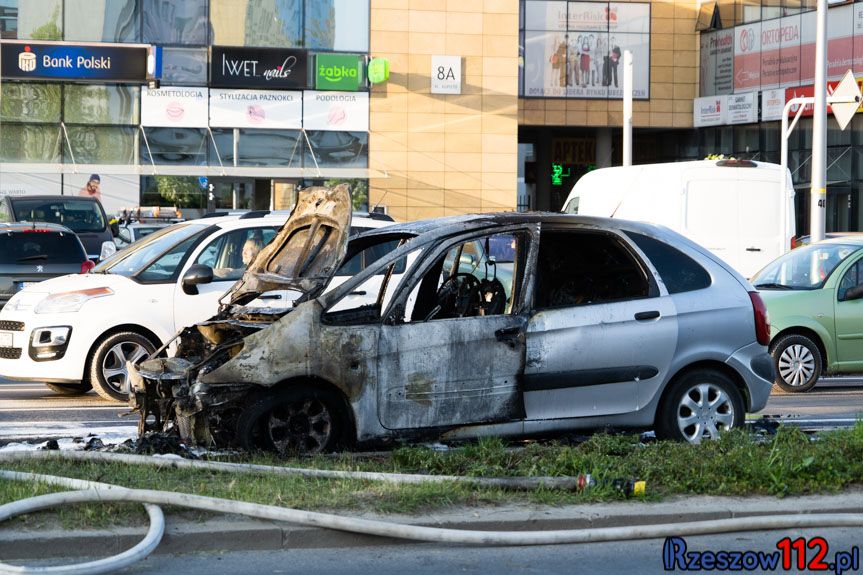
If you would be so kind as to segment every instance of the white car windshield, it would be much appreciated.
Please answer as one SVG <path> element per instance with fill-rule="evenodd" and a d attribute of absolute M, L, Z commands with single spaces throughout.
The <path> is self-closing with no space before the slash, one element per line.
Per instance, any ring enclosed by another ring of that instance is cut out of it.
<path fill-rule="evenodd" d="M 756 288 L 765 289 L 792 289 L 805 290 L 821 288 L 827 279 L 837 266 L 849 256 L 859 250 L 859 246 L 839 244 L 823 244 L 819 243 L 795 249 L 771 263 L 762 270 L 752 279 L 752 283 Z"/>
<path fill-rule="evenodd" d="M 125 249 L 106 259 L 93 269 L 93 273 L 109 273 L 127 276 L 135 276 L 152 265 L 160 265 L 159 274 L 170 276 L 174 270 L 161 269 L 171 265 L 175 268 L 182 260 L 185 253 L 210 226 L 205 224 L 199 224 L 189 223 L 176 225 L 159 230 L 149 235 Z"/>

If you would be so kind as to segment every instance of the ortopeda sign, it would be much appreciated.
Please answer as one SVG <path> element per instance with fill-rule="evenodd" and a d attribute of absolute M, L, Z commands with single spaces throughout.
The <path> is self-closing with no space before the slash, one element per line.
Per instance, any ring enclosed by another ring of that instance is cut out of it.
<path fill-rule="evenodd" d="M 366 132 L 369 128 L 369 94 L 365 92 L 357 92 L 353 93 L 337 92 L 305 91 L 303 95 L 303 127 L 307 130 L 346 131 L 355 131 Z"/>
<path fill-rule="evenodd" d="M 207 89 L 202 87 L 186 87 L 175 86 L 159 89 L 142 88 L 141 101 L 141 125 L 148 127 L 169 127 L 204 128 L 208 126 L 207 101 Z"/>
<path fill-rule="evenodd" d="M 232 90 L 220 89 L 211 89 L 209 100 L 210 127 L 235 128 L 302 129 L 302 93 L 297 91 Z"/>
<path fill-rule="evenodd" d="M 210 61 L 210 86 L 220 88 L 301 89 L 307 87 L 307 66 L 308 54 L 306 50 L 275 48 L 252 48 L 213 46 Z"/>
<path fill-rule="evenodd" d="M 48 42 L 3 41 L 0 57 L 0 77 L 5 79 L 28 80 L 62 80 L 145 83 L 147 77 L 147 65 L 148 45 L 124 45 L 72 44 Z"/>

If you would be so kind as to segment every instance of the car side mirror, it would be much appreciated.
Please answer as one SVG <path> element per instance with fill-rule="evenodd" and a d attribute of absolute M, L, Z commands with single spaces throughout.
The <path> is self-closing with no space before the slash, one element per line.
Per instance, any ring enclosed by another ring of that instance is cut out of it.
<path fill-rule="evenodd" d="M 201 264 L 194 264 L 184 273 L 181 283 L 183 292 L 189 295 L 197 295 L 199 292 L 197 286 L 201 284 L 207 284 L 212 282 L 214 278 L 212 267 Z"/>
<path fill-rule="evenodd" d="M 849 288 L 845 293 L 843 301 L 847 301 L 859 299 L 863 298 L 863 284 L 860 284 L 852 288 Z"/>

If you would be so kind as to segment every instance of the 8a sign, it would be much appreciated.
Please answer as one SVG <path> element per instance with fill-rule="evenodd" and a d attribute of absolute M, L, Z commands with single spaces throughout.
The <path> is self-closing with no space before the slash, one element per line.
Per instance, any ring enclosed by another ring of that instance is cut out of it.
<path fill-rule="evenodd" d="M 460 94 L 462 81 L 461 74 L 461 57 L 457 56 L 431 56 L 431 93 L 436 94 Z"/>

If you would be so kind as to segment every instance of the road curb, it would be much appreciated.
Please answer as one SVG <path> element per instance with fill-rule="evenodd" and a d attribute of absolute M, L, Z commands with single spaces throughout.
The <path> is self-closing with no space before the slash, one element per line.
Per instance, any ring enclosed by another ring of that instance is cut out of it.
<path fill-rule="evenodd" d="M 526 505 L 486 508 L 466 508 L 442 511 L 424 515 L 387 515 L 351 512 L 345 514 L 369 519 L 394 521 L 399 523 L 458 529 L 509 531 L 580 529 L 700 521 L 788 513 L 863 513 L 863 493 L 852 492 L 835 495 L 778 499 L 770 498 L 724 498 L 718 497 L 676 498 L 657 503 L 627 502 L 559 507 L 530 506 Z M 342 548 L 404 544 L 405 540 L 379 537 L 235 516 L 224 516 L 200 522 L 179 518 L 169 510 L 166 515 L 166 533 L 155 553 L 162 554 L 221 551 Z M 0 559 L 7 560 L 105 556 L 119 553 L 135 545 L 145 534 L 146 526 L 89 531 L 0 529 Z"/>

